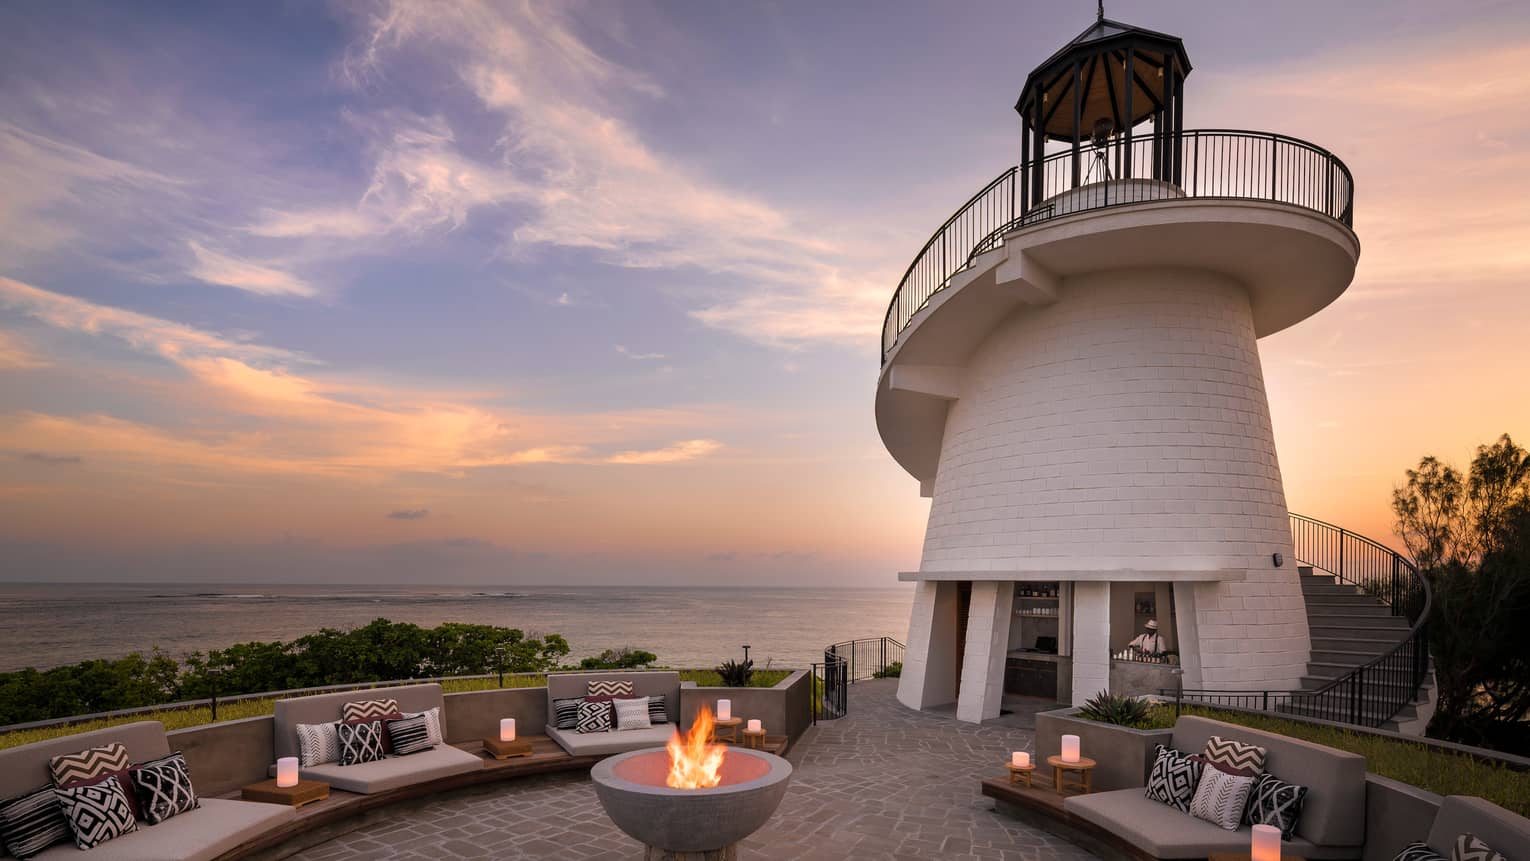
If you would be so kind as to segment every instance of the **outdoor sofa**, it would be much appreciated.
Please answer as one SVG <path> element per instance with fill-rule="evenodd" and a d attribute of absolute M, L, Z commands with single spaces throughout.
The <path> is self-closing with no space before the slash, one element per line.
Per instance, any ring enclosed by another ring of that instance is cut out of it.
<path fill-rule="evenodd" d="M 1282 842 L 1282 855 L 1313 859 L 1359 859 L 1366 840 L 1366 764 L 1363 757 L 1301 740 L 1200 717 L 1181 716 L 1173 727 L 1171 748 L 1188 753 L 1200 753 L 1211 735 L 1267 748 L 1264 770 L 1284 780 L 1309 787 L 1293 840 Z M 1160 859 L 1204 859 L 1212 852 L 1248 853 L 1251 839 L 1250 828 L 1244 824 L 1233 832 L 1147 797 L 1140 787 L 1069 797 L 1064 802 L 1064 809 Z"/>
<path fill-rule="evenodd" d="M 295 809 L 280 805 L 201 797 L 198 808 L 174 816 L 154 826 L 140 820 L 134 832 L 119 836 L 83 853 L 73 842 L 57 844 L 32 857 L 39 859 L 88 859 L 92 861 L 206 861 L 217 857 L 254 838 L 284 825 L 295 817 Z M 0 750 L 0 799 L 15 798 L 52 782 L 48 762 L 55 756 L 67 755 L 114 742 L 122 744 L 135 764 L 166 756 L 172 752 L 163 726 L 159 721 L 142 721 Z"/>
<path fill-rule="evenodd" d="M 1495 850 L 1512 859 L 1530 858 L 1530 821 L 1482 798 L 1470 796 L 1447 796 L 1443 801 L 1429 832 L 1426 842 L 1431 849 L 1445 858 L 1450 858 L 1457 836 L 1464 834 L 1473 834 Z"/>
<path fill-rule="evenodd" d="M 589 672 L 550 673 L 547 677 L 547 712 L 549 721 L 545 733 L 570 754 L 576 756 L 600 756 L 665 745 L 677 726 L 680 713 L 680 681 L 678 672 L 669 671 Z M 614 730 L 583 734 L 573 729 L 558 729 L 554 700 L 586 697 L 591 681 L 631 681 L 634 697 L 664 696 L 667 722 L 644 729 Z"/>
<path fill-rule="evenodd" d="M 404 756 L 390 756 L 381 760 L 344 766 L 335 762 L 300 768 L 300 778 L 325 782 L 335 789 L 361 794 L 373 794 L 484 768 L 484 759 L 445 743 L 429 750 Z M 339 722 L 344 705 L 350 702 L 387 698 L 396 700 L 402 712 L 412 713 L 440 707 L 445 726 L 443 690 L 438 683 L 330 693 L 277 701 L 274 705 L 274 745 L 276 758 L 299 756 L 298 725 Z M 275 775 L 274 763 L 269 774 Z"/>

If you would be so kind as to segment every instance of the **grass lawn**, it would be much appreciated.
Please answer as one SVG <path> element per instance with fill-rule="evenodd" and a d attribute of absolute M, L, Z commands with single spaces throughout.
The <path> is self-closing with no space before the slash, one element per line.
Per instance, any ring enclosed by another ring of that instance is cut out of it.
<path fill-rule="evenodd" d="M 125 717 L 105 719 L 0 734 L 0 749 L 71 735 L 138 721 L 155 720 L 162 722 L 167 731 L 212 723 L 211 708 L 205 707 L 169 709 Z M 220 722 L 273 714 L 275 698 L 260 698 L 233 702 L 219 702 L 218 718 Z M 451 693 L 491 690 L 500 687 L 497 678 L 448 680 L 442 683 L 443 691 Z M 721 677 L 713 670 L 680 670 L 681 681 L 691 681 L 702 687 L 721 687 Z M 760 670 L 753 674 L 750 687 L 772 687 L 788 676 L 791 670 Z M 522 674 L 505 676 L 505 688 L 538 687 L 545 685 L 545 674 Z"/>

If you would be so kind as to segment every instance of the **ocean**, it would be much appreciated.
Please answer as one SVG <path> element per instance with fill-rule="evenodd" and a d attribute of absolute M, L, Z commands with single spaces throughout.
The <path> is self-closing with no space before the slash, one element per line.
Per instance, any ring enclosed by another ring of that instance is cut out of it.
<path fill-rule="evenodd" d="M 822 659 L 822 647 L 838 641 L 884 635 L 904 639 L 913 595 L 911 589 L 532 587 L 421 587 L 152 584 L 64 584 L 0 584 L 0 671 L 47 667 L 159 648 L 174 657 L 248 641 L 290 640 L 323 628 L 350 628 L 381 618 L 429 627 L 448 621 L 490 624 L 521 629 L 530 634 L 561 633 L 571 645 L 570 661 L 627 646 L 655 652 L 661 665 L 685 668 L 711 667 L 728 658 L 740 659 L 747 643 L 756 667 L 801 668 Z"/>

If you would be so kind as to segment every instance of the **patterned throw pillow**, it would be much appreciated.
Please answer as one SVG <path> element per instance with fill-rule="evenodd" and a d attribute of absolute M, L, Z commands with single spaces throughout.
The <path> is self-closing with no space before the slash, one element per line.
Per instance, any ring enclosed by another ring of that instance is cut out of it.
<path fill-rule="evenodd" d="M 66 787 L 124 771 L 130 767 L 129 755 L 124 745 L 115 742 L 88 749 L 77 753 L 53 757 L 48 765 L 56 787 Z"/>
<path fill-rule="evenodd" d="M 611 707 L 609 701 L 580 701 L 578 708 L 578 715 L 577 732 L 584 733 L 602 732 L 611 730 Z"/>
<path fill-rule="evenodd" d="M 72 831 L 52 786 L 46 786 L 22 796 L 0 803 L 0 840 L 9 854 L 18 859 L 27 859 L 50 846 L 72 840 Z"/>
<path fill-rule="evenodd" d="M 1474 834 L 1465 833 L 1457 836 L 1452 850 L 1451 861 L 1508 861 L 1503 855 L 1494 850 Z"/>
<path fill-rule="evenodd" d="M 341 723 L 336 730 L 340 746 L 340 765 L 346 766 L 382 760 L 385 756 L 382 743 L 383 730 L 381 721 Z"/>
<path fill-rule="evenodd" d="M 1225 830 L 1234 831 L 1239 827 L 1243 818 L 1248 796 L 1256 778 L 1251 776 L 1234 775 L 1213 767 L 1204 770 L 1189 808 L 1191 815 L 1217 825 Z"/>
<path fill-rule="evenodd" d="M 587 682 L 587 696 L 632 696 L 634 692 L 633 683 L 629 680 L 600 680 Z"/>
<path fill-rule="evenodd" d="M 430 750 L 435 746 L 430 742 L 428 722 L 423 713 L 412 717 L 390 720 L 385 722 L 386 731 L 391 739 L 395 755 L 405 756 Z"/>
<path fill-rule="evenodd" d="M 579 705 L 585 700 L 581 698 L 553 699 L 554 717 L 554 726 L 558 729 L 573 730 L 577 728 Z"/>
<path fill-rule="evenodd" d="M 132 768 L 130 773 L 133 790 L 137 797 L 138 807 L 145 821 L 151 825 L 156 825 L 174 816 L 200 807 L 184 758 L 177 752 L 166 757 Z"/>
<path fill-rule="evenodd" d="M 1308 791 L 1306 787 L 1285 782 L 1267 773 L 1262 773 L 1256 780 L 1250 793 L 1245 822 L 1250 825 L 1265 824 L 1280 828 L 1283 840 L 1292 840 L 1302 811 L 1302 806 Z"/>
<path fill-rule="evenodd" d="M 1183 812 L 1188 812 L 1204 767 L 1183 753 L 1160 744 L 1156 746 L 1156 758 L 1148 779 L 1145 796 L 1175 808 Z"/>
<path fill-rule="evenodd" d="M 649 718 L 651 724 L 663 724 L 668 722 L 666 703 L 665 695 L 654 695 L 648 697 Z"/>
<path fill-rule="evenodd" d="M 381 719 L 387 717 L 397 717 L 400 713 L 400 708 L 396 699 L 388 698 L 384 699 L 350 702 L 343 705 L 341 721 L 349 721 L 373 719 Z"/>
<path fill-rule="evenodd" d="M 108 776 L 98 783 L 77 785 L 72 787 L 55 789 L 56 796 L 73 832 L 76 845 L 82 850 L 88 850 L 125 834 L 136 831 L 137 827 L 127 794 L 115 776 Z"/>
<path fill-rule="evenodd" d="M 427 733 L 431 746 L 439 746 L 445 743 L 440 723 L 440 707 L 434 707 L 420 712 L 404 713 L 404 718 L 411 718 L 421 716 L 425 718 L 427 726 Z"/>
<path fill-rule="evenodd" d="M 299 758 L 301 767 L 305 768 L 324 764 L 337 762 L 340 757 L 340 749 L 337 731 L 338 723 L 326 723 L 324 724 L 296 724 L 296 730 L 299 746 Z"/>
<path fill-rule="evenodd" d="M 1257 746 L 1212 735 L 1208 739 L 1202 754 L 1212 765 L 1227 773 L 1253 777 L 1263 772 L 1267 749 Z"/>
<path fill-rule="evenodd" d="M 645 729 L 651 727 L 647 697 L 620 699 L 613 700 L 616 717 L 616 730 L 628 730 Z"/>
<path fill-rule="evenodd" d="M 1445 857 L 1434 851 L 1428 844 L 1421 841 L 1414 841 L 1406 846 L 1399 854 L 1394 857 L 1393 861 L 1448 861 Z"/>

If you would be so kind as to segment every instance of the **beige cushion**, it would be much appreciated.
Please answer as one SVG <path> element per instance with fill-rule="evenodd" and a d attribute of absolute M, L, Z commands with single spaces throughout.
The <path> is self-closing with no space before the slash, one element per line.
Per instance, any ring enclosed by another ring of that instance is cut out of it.
<path fill-rule="evenodd" d="M 1231 832 L 1143 796 L 1140 787 L 1069 797 L 1063 802 L 1067 812 L 1100 826 L 1160 859 L 1205 859 L 1210 852 L 1248 853 L 1252 832 L 1246 824 Z M 1361 857 L 1359 847 L 1323 849 L 1299 838 L 1282 844 L 1283 854 L 1310 859 L 1353 859 Z"/>
<path fill-rule="evenodd" d="M 201 799 L 201 807 L 152 826 L 142 822 L 138 823 L 138 830 L 110 841 L 83 853 L 71 843 L 57 845 L 34 857 L 48 861 L 88 859 L 92 861 L 209 861 L 250 840 L 292 820 L 297 812 L 289 806 L 219 799 Z"/>
<path fill-rule="evenodd" d="M 550 724 L 545 728 L 547 735 L 574 756 L 594 755 L 606 755 L 653 747 L 662 747 L 668 742 L 675 729 L 674 725 L 662 724 L 645 729 L 588 733 L 581 733 L 571 730 L 560 730 Z"/>
<path fill-rule="evenodd" d="M 362 794 L 373 794 L 409 785 L 482 769 L 484 765 L 483 757 L 449 746 L 440 746 L 424 752 L 400 757 L 391 756 L 378 761 L 347 766 L 331 763 L 300 769 L 300 776 L 305 779 L 327 782 L 336 789 Z"/>
<path fill-rule="evenodd" d="M 296 725 L 325 723 L 339 721 L 344 704 L 379 698 L 385 693 L 387 698 L 395 699 L 403 712 L 417 712 L 444 705 L 442 689 L 437 683 L 386 688 L 382 690 L 356 690 L 276 701 L 274 705 L 274 734 L 275 756 L 279 758 L 299 755 Z"/>
<path fill-rule="evenodd" d="M 547 714 L 551 720 L 555 714 L 552 700 L 573 698 L 582 699 L 587 695 L 589 681 L 632 681 L 633 695 L 640 697 L 664 695 L 668 722 L 672 724 L 678 722 L 680 702 L 680 686 L 679 673 L 672 671 L 597 671 L 584 672 L 550 673 L 547 677 Z"/>
<path fill-rule="evenodd" d="M 48 762 L 55 756 L 71 754 L 113 742 L 126 746 L 130 762 L 142 762 L 166 756 L 170 751 L 163 726 L 159 721 L 141 721 L 124 725 L 37 742 L 0 751 L 0 798 L 12 798 L 53 783 Z"/>
<path fill-rule="evenodd" d="M 1429 832 L 1427 842 L 1431 848 L 1449 858 L 1456 838 L 1463 833 L 1474 834 L 1496 851 L 1515 861 L 1530 859 L 1530 821 L 1482 798 L 1463 796 L 1448 796 L 1444 800 Z"/>

